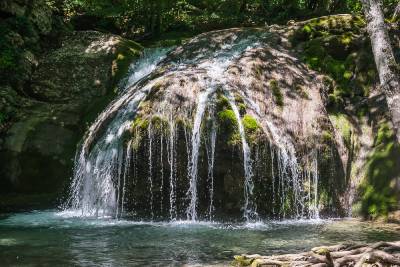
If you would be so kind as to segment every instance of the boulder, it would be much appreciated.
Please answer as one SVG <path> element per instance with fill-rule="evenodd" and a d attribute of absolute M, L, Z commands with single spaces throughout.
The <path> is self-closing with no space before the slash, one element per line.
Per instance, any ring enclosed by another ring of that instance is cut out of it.
<path fill-rule="evenodd" d="M 4 127 L 0 144 L 0 191 L 4 193 L 16 192 L 20 194 L 44 194 L 48 204 L 48 194 L 56 195 L 63 187 L 72 173 L 73 161 L 76 146 L 85 131 L 86 126 L 107 103 L 115 95 L 119 80 L 127 70 L 131 62 L 140 55 L 141 48 L 138 44 L 114 35 L 92 31 L 90 32 L 73 32 L 61 40 L 61 47 L 48 52 L 38 60 L 38 66 L 33 74 L 30 86 L 26 89 L 27 95 L 22 96 L 9 87 L 0 87 L 0 100 L 3 104 L 1 110 L 2 114 L 13 114 L 11 119 Z"/>

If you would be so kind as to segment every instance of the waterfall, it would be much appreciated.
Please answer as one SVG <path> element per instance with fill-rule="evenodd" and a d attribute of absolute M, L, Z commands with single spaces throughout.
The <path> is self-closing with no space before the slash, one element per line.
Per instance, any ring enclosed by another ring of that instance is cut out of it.
<path fill-rule="evenodd" d="M 209 194 L 209 199 L 210 201 L 208 211 L 208 217 L 210 221 L 212 221 L 214 208 L 213 201 L 214 203 L 214 174 L 215 152 L 215 148 L 216 144 L 217 132 L 214 115 L 214 113 L 210 114 L 211 125 L 211 129 L 209 135 L 209 139 L 206 145 L 207 152 L 208 168 L 208 172 Z"/>
<path fill-rule="evenodd" d="M 125 192 L 126 187 L 126 183 L 127 175 L 129 174 L 131 162 L 131 157 L 132 153 L 131 148 L 132 141 L 130 140 L 127 145 L 126 152 L 126 156 L 124 172 L 123 177 L 122 191 L 121 210 L 120 214 L 124 214 L 125 195 L 126 191 Z M 117 213 L 116 217 L 118 218 L 119 217 L 118 210 L 117 208 Z M 118 204 L 118 201 L 117 202 Z"/>
<path fill-rule="evenodd" d="M 259 204 L 263 201 L 255 189 L 258 179 L 268 183 L 266 189 L 272 202 L 267 208 L 271 210 L 272 215 L 281 218 L 293 217 L 300 218 L 319 218 L 318 191 L 319 176 L 317 152 L 313 153 L 306 165 L 300 158 L 292 139 L 284 133 L 269 119 L 261 116 L 260 109 L 250 96 L 248 87 L 245 95 L 228 77 L 228 71 L 245 52 L 261 45 L 262 36 L 248 36 L 229 39 L 219 47 L 183 57 L 174 58 L 174 54 L 184 49 L 178 48 L 166 57 L 167 50 L 146 50 L 142 59 L 131 67 L 128 76 L 121 84 L 122 88 L 118 96 L 99 116 L 89 129 L 77 154 L 70 195 L 65 207 L 80 211 L 82 216 L 109 216 L 119 218 L 126 216 L 136 216 L 140 219 L 158 220 L 168 218 L 172 221 L 183 219 L 194 221 L 206 219 L 212 221 L 216 216 L 224 199 L 219 196 L 222 189 L 217 187 L 225 184 L 224 170 L 218 169 L 220 149 L 217 144 L 222 133 L 217 117 L 217 98 L 221 95 L 225 96 L 229 107 L 237 124 L 235 131 L 238 140 L 231 149 L 240 153 L 232 152 L 232 161 L 240 162 L 239 166 L 243 171 L 233 171 L 234 180 L 231 186 L 243 188 L 242 195 L 235 195 L 234 201 L 240 202 L 242 218 L 249 222 L 260 219 Z M 254 115 L 268 139 L 268 149 L 255 148 L 245 128 L 243 111 L 246 115 Z M 136 119 L 147 120 L 142 133 L 134 127 Z M 270 170 L 261 173 L 257 168 L 261 164 L 268 165 Z M 247 106 L 244 111 L 237 99 L 240 94 Z M 195 86 L 185 86 L 186 80 L 196 81 Z M 151 120 L 157 116 L 163 122 L 158 125 Z M 151 107 L 151 101 L 159 101 Z M 178 117 L 186 123 L 178 123 Z M 222 158 L 225 162 L 230 159 Z"/>
<path fill-rule="evenodd" d="M 153 142 L 152 125 L 151 122 L 148 128 L 149 149 L 148 152 L 148 165 L 149 163 L 148 169 L 149 167 L 148 174 L 149 187 L 150 201 L 150 206 L 151 218 L 153 221 L 154 216 L 153 205 L 154 196 L 153 195 L 153 166 L 152 162 L 153 160 L 152 158 L 153 152 L 152 150 Z"/>
<path fill-rule="evenodd" d="M 206 105 L 210 95 L 216 90 L 212 87 L 201 93 L 197 102 L 197 109 L 195 115 L 194 123 L 192 132 L 191 145 L 190 175 L 190 182 L 189 189 L 187 194 L 190 199 L 190 203 L 187 212 L 187 220 L 197 220 L 197 186 L 198 164 L 199 151 L 201 138 L 201 133 L 200 131 L 204 113 L 206 109 Z"/>
<path fill-rule="evenodd" d="M 170 168 L 170 175 L 169 179 L 170 183 L 170 200 L 169 198 L 170 206 L 169 214 L 170 216 L 170 220 L 176 220 L 177 218 L 176 201 L 176 175 L 175 177 L 176 171 L 175 167 L 176 165 L 176 157 L 175 152 L 176 154 L 175 145 L 176 140 L 175 135 L 175 124 L 172 122 L 170 125 L 170 133 L 168 147 L 167 152 L 168 150 L 168 161 Z"/>
<path fill-rule="evenodd" d="M 312 164 L 311 168 L 312 168 L 311 172 L 312 176 L 313 199 L 312 204 L 310 204 L 311 217 L 315 219 L 319 219 L 318 195 L 318 184 L 319 180 L 318 161 L 318 155 L 316 151 L 313 151 L 312 156 Z M 309 201 L 311 202 L 312 198 L 310 197 Z M 311 187 L 310 190 L 311 192 Z"/>
<path fill-rule="evenodd" d="M 83 143 L 75 161 L 73 180 L 70 189 L 70 195 L 65 206 L 80 211 L 83 216 L 111 216 L 118 207 L 118 203 L 116 199 L 116 190 L 114 184 L 115 179 L 119 180 L 121 166 L 123 160 L 122 153 L 118 152 L 123 150 L 122 136 L 129 128 L 132 118 L 136 112 L 139 105 L 148 94 L 153 85 L 157 82 L 157 79 L 142 87 L 139 86 L 141 80 L 148 76 L 154 67 L 150 67 L 145 71 L 131 79 L 128 86 L 111 105 L 102 112 L 90 128 Z M 97 141 L 93 146 L 95 138 L 103 122 L 111 120 L 105 132 Z M 148 57 L 141 58 L 150 65 L 155 65 L 159 62 L 153 62 L 149 63 Z M 110 118 L 111 114 L 115 116 L 112 120 Z M 140 60 L 138 64 L 144 66 Z"/>
<path fill-rule="evenodd" d="M 246 138 L 245 131 L 239 111 L 239 110 L 232 95 L 229 92 L 228 95 L 229 102 L 231 107 L 234 112 L 238 125 L 242 145 L 243 159 L 243 163 L 245 179 L 244 182 L 244 196 L 243 215 L 246 221 L 257 219 L 257 215 L 256 208 L 252 200 L 254 184 L 253 183 L 253 172 L 252 167 L 253 161 L 252 163 L 250 148 L 247 142 Z"/>
<path fill-rule="evenodd" d="M 122 93 L 140 80 L 147 76 L 156 69 L 158 64 L 164 59 L 166 58 L 166 54 L 172 49 L 170 48 L 148 48 L 144 49 L 143 53 L 139 61 L 132 65 L 131 66 L 128 71 L 128 75 L 121 82 L 120 88 L 122 88 L 121 93 Z"/>

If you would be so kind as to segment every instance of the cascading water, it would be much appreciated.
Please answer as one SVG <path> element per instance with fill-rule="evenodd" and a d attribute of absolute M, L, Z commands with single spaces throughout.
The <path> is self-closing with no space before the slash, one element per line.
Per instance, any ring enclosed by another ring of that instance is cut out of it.
<path fill-rule="evenodd" d="M 151 73 L 155 66 L 163 58 L 158 56 L 159 61 L 151 62 L 146 56 L 142 59 L 149 64 L 148 68 L 143 62 L 138 63 L 147 71 L 142 71 L 140 75 L 133 75 L 129 80 L 129 88 L 124 90 L 124 93 L 103 112 L 99 116 L 95 122 L 91 127 L 75 161 L 74 174 L 74 178 L 71 186 L 71 190 L 67 205 L 73 209 L 81 211 L 82 215 L 87 216 L 111 216 L 117 212 L 111 212 L 118 209 L 118 202 L 116 202 L 116 193 L 114 180 L 119 178 L 114 171 L 117 166 L 121 169 L 121 164 L 123 160 L 122 153 L 118 152 L 123 150 L 122 138 L 121 137 L 129 127 L 130 123 L 130 119 L 135 113 L 140 103 L 147 95 L 153 83 L 151 83 L 139 89 L 133 85 Z M 106 131 L 93 147 L 89 154 L 88 152 L 99 124 L 105 120 L 111 111 L 116 113 L 115 117 L 108 126 Z"/>
<path fill-rule="evenodd" d="M 253 169 L 255 164 L 264 159 L 269 158 L 270 171 L 258 175 L 265 176 L 270 186 L 269 190 L 272 201 L 272 213 L 284 218 L 290 211 L 290 216 L 318 218 L 318 163 L 315 155 L 308 167 L 303 166 L 297 158 L 295 147 L 273 123 L 262 118 L 257 105 L 247 94 L 242 94 L 241 88 L 234 87 L 226 75 L 240 56 L 256 47 L 262 46 L 261 40 L 268 38 L 268 35 L 250 35 L 243 37 L 234 37 L 225 41 L 218 47 L 181 58 L 174 57 L 174 53 L 182 52 L 182 48 L 178 48 L 167 57 L 167 50 L 157 50 L 150 53 L 132 67 L 119 96 L 98 118 L 89 130 L 76 159 L 70 197 L 66 206 L 75 210 L 79 210 L 83 216 L 106 216 L 119 217 L 128 215 L 143 217 L 150 220 L 168 218 L 172 220 L 186 219 L 192 221 L 207 219 L 213 220 L 223 201 L 220 196 L 222 179 L 225 187 L 231 184 L 228 177 L 239 176 L 228 169 L 221 170 L 218 166 L 222 147 L 218 146 L 223 134 L 218 119 L 217 98 L 221 95 L 227 98 L 227 107 L 233 114 L 230 119 L 236 122 L 233 137 L 237 134 L 243 173 L 242 182 L 243 194 L 240 198 L 242 216 L 247 221 L 258 220 L 257 197 L 254 192 L 255 186 Z M 257 158 L 251 158 L 254 144 L 250 144 L 243 120 L 243 104 L 237 103 L 236 96 L 241 94 L 247 110 L 253 110 L 265 133 L 269 135 L 269 150 L 262 154 L 258 149 Z M 147 109 L 146 113 L 152 113 L 147 123 L 141 123 L 140 127 L 145 128 L 145 134 L 140 135 L 140 129 L 132 130 L 133 125 L 138 125 L 138 110 L 145 110 L 152 97 L 158 101 L 158 105 Z M 173 101 L 188 103 L 185 110 Z M 207 184 L 206 190 L 198 190 L 205 179 Z M 184 86 L 187 82 L 196 81 L 195 86 Z M 156 117 L 163 123 L 156 124 L 151 120 Z M 130 139 L 128 133 L 130 129 L 136 139 Z M 208 202 L 204 208 L 198 204 Z M 222 171 L 227 178 L 220 178 Z M 226 208 L 232 208 L 235 204 L 229 204 Z M 308 180 L 308 190 L 304 186 Z M 178 94 L 184 88 L 183 95 Z M 184 139 L 181 132 L 182 127 L 184 132 Z M 208 164 L 202 164 L 204 158 Z M 207 119 L 212 123 L 205 123 Z M 185 149 L 181 149 L 183 142 Z"/>
<path fill-rule="evenodd" d="M 197 108 L 192 132 L 191 149 L 190 169 L 189 167 L 190 175 L 190 183 L 188 193 L 188 197 L 190 198 L 190 202 L 189 206 L 187 210 L 187 219 L 193 221 L 197 219 L 197 186 L 198 164 L 199 150 L 201 138 L 201 125 L 203 118 L 204 113 L 206 110 L 206 105 L 210 95 L 216 90 L 212 87 L 200 94 L 199 98 L 197 102 Z"/>
<path fill-rule="evenodd" d="M 240 115 L 239 110 L 231 94 L 228 94 L 228 99 L 236 118 L 238 125 L 240 137 L 242 143 L 243 161 L 244 173 L 245 177 L 244 192 L 244 197 L 243 216 L 247 221 L 257 219 L 256 206 L 255 208 L 252 199 L 254 185 L 253 182 L 253 178 L 252 161 L 250 153 L 250 148 L 247 142 L 246 138 L 245 131 Z"/>
<path fill-rule="evenodd" d="M 210 201 L 208 211 L 208 218 L 211 222 L 213 218 L 214 205 L 213 207 L 214 197 L 214 174 L 215 152 L 215 148 L 216 144 L 217 132 L 215 121 L 214 113 L 211 113 L 209 118 L 211 121 L 211 130 L 209 134 L 206 146 L 207 152 L 208 167 L 208 171 L 207 175 L 209 186 L 209 197 Z"/>

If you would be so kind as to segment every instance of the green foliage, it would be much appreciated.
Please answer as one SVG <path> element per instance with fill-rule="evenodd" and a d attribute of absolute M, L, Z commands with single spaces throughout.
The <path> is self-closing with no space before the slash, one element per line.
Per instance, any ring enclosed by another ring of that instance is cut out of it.
<path fill-rule="evenodd" d="M 263 0 L 148 0 L 138 0 L 134 1 L 126 0 L 113 1 L 103 0 L 48 0 L 51 6 L 60 9 L 58 2 L 63 2 L 64 13 L 71 17 L 84 14 L 92 16 L 96 21 L 94 28 L 113 30 L 126 33 L 131 36 L 140 36 L 147 35 L 158 36 L 167 32 L 201 32 L 214 29 L 238 26 L 247 26 L 277 23 L 283 23 L 291 19 L 304 19 L 317 16 L 345 12 L 356 13 L 361 11 L 360 1 L 354 0 L 275 0 L 271 1 Z"/>
<path fill-rule="evenodd" d="M 8 116 L 6 116 L 8 115 L 2 112 L 0 112 L 0 127 L 1 129 L 1 125 L 6 121 Z"/>
<path fill-rule="evenodd" d="M 37 46 L 36 41 L 38 40 L 38 36 L 34 30 L 33 25 L 26 19 L 28 18 L 21 16 L 23 17 L 11 17 L 6 19 L 0 23 L 0 76 L 6 79 L 1 81 L 6 84 L 14 80 L 18 80 L 23 69 L 20 63 L 21 57 L 24 51 L 24 49 L 37 50 Z"/>
<path fill-rule="evenodd" d="M 387 217 L 388 213 L 396 208 L 398 200 L 396 192 L 396 184 L 400 170 L 400 148 L 399 144 L 395 142 L 394 133 L 387 123 L 383 123 L 379 129 L 375 141 L 375 148 L 368 158 L 367 167 L 367 176 L 360 189 L 361 192 L 360 211 L 363 216 L 367 218 Z"/>

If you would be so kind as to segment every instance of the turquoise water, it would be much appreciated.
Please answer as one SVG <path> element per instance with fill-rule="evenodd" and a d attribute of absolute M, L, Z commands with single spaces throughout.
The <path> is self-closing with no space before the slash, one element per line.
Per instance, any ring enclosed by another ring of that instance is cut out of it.
<path fill-rule="evenodd" d="M 234 254 L 249 253 L 269 254 L 297 252 L 310 249 L 314 246 L 340 243 L 344 241 L 363 242 L 371 242 L 381 240 L 400 240 L 400 231 L 396 226 L 384 225 L 376 225 L 350 220 L 290 221 L 243 224 L 194 223 L 184 222 L 162 223 L 149 223 L 107 219 L 86 219 L 77 217 L 72 213 L 49 211 L 11 214 L 0 216 L 0 252 L 1 266 L 15 265 L 34 266 L 145 266 L 220 265 L 229 264 Z"/>

